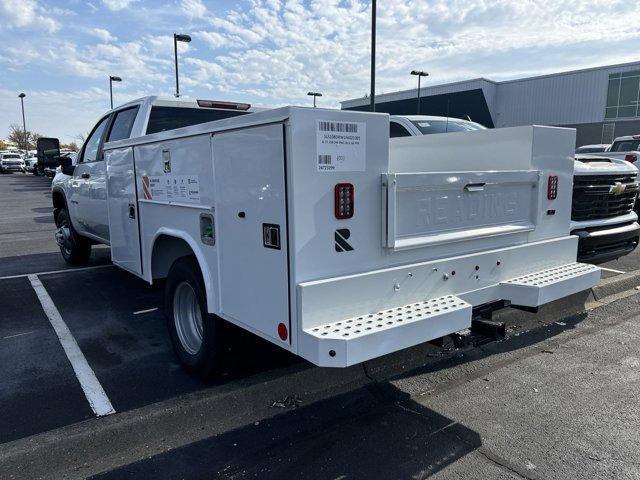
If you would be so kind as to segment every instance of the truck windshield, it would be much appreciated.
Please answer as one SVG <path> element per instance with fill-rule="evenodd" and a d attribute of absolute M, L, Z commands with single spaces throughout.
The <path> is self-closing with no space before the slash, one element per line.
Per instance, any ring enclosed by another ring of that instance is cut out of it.
<path fill-rule="evenodd" d="M 163 106 L 153 106 L 151 110 L 146 133 L 150 134 L 189 126 L 251 113 L 238 111 L 202 108 L 169 107 Z"/>
<path fill-rule="evenodd" d="M 612 146 L 610 151 L 615 152 L 619 152 L 636 151 L 640 150 L 640 140 L 622 140 L 624 141 L 615 142 Z"/>
<path fill-rule="evenodd" d="M 446 119 L 440 120 L 415 120 L 411 122 L 420 130 L 420 132 L 424 135 L 439 133 L 470 131 L 487 129 L 482 125 L 474 122 L 463 120 L 450 118 L 448 121 Z"/>

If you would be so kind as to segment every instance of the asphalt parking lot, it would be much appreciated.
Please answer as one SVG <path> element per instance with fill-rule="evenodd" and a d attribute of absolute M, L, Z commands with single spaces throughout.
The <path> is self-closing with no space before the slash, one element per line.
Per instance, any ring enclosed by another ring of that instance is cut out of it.
<path fill-rule="evenodd" d="M 226 373 L 217 381 L 204 384 L 183 372 L 171 351 L 161 309 L 163 284 L 151 286 L 110 265 L 108 248 L 95 248 L 89 268 L 73 268 L 65 265 L 54 242 L 48 179 L 19 174 L 0 176 L 0 333 L 0 478 L 338 478 L 528 478 L 640 478 L 638 421 L 640 409 L 639 297 L 632 290 L 613 297 L 591 299 L 589 312 L 561 315 L 554 305 L 543 315 L 523 314 L 508 321 L 511 333 L 506 340 L 458 351 L 428 345 L 341 371 L 315 368 L 245 333 L 229 327 Z M 75 344 L 114 412 L 98 417 L 76 365 L 70 361 L 67 341 Z M 606 264 L 609 279 L 640 269 L 640 253 Z M 51 304 L 70 333 L 62 338 L 52 319 Z"/>

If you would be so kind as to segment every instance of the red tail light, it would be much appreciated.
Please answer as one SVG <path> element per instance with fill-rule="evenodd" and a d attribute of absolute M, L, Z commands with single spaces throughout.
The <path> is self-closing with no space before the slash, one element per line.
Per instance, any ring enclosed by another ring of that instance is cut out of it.
<path fill-rule="evenodd" d="M 632 163 L 636 161 L 637 159 L 637 155 L 633 154 L 626 154 L 625 159 L 627 161 Z"/>
<path fill-rule="evenodd" d="M 335 185 L 334 192 L 334 211 L 336 219 L 347 219 L 352 217 L 354 212 L 354 186 L 350 183 L 340 183 Z"/>
<path fill-rule="evenodd" d="M 547 196 L 548 200 L 554 200 L 557 198 L 558 184 L 558 177 L 555 175 L 550 175 L 548 178 L 548 183 Z"/>

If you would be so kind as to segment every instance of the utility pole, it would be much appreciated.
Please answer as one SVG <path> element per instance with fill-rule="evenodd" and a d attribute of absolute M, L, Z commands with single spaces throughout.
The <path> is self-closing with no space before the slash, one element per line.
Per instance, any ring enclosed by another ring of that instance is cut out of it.
<path fill-rule="evenodd" d="M 20 92 L 19 97 L 21 101 L 22 116 L 23 120 L 23 134 L 24 142 L 23 146 L 25 151 L 25 154 L 28 150 L 28 141 L 26 127 L 25 115 L 24 108 L 24 99 L 27 95 L 25 93 L 21 93 Z"/>
<path fill-rule="evenodd" d="M 375 112 L 375 67 L 376 45 L 376 0 L 372 0 L 372 24 L 371 47 L 371 67 L 370 108 L 370 112 Z"/>
<path fill-rule="evenodd" d="M 410 72 L 412 76 L 413 75 L 418 76 L 418 82 L 417 103 L 417 114 L 420 115 L 420 89 L 421 85 L 420 83 L 421 77 L 425 76 L 425 77 L 429 75 L 428 73 L 424 71 L 413 70 Z"/>

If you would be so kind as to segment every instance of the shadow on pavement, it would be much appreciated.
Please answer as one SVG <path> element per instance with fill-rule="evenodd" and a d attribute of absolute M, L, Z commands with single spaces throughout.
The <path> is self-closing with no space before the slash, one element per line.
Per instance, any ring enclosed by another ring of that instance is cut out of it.
<path fill-rule="evenodd" d="M 53 253 L 43 253 L 19 255 L 8 257 L 0 257 L 0 277 L 28 274 L 42 272 L 61 270 L 72 270 L 83 267 L 77 267 L 66 263 L 58 251 Z M 92 249 L 91 257 L 87 266 L 107 265 L 111 263 L 110 252 L 109 248 L 98 247 Z M 52 243 L 54 243 L 52 230 Z"/>
<path fill-rule="evenodd" d="M 427 478 L 475 450 L 481 445 L 480 436 L 474 431 L 411 400 L 405 394 L 386 383 L 361 388 L 334 398 L 291 410 L 270 419 L 200 441 L 154 457 L 131 464 L 92 478 L 109 479 L 149 478 L 159 479 L 180 478 L 198 479 L 211 478 L 236 479 L 252 478 L 269 479 L 402 479 Z"/>

